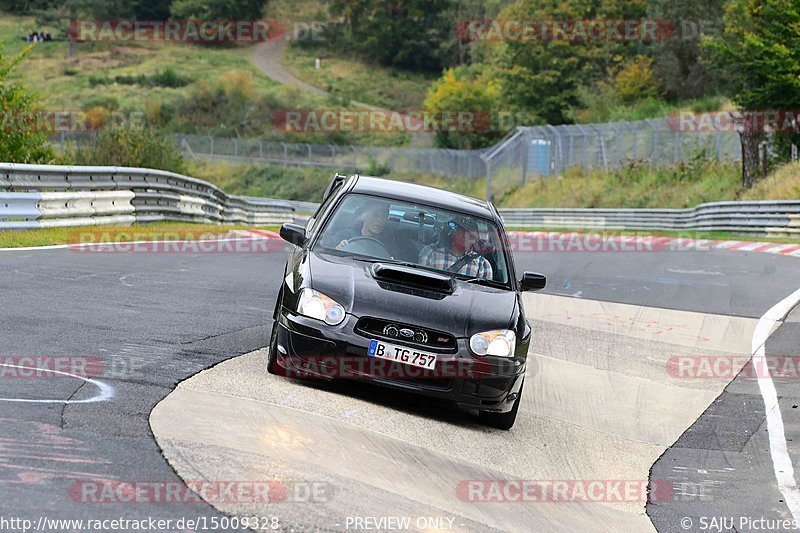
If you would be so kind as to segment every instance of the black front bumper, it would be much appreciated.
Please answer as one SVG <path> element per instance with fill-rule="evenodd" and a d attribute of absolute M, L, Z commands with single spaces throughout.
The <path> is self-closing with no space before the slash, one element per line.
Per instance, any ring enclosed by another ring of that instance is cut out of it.
<path fill-rule="evenodd" d="M 367 355 L 370 338 L 354 332 L 357 318 L 350 315 L 340 326 L 329 326 L 319 321 L 284 311 L 275 324 L 277 351 L 275 361 L 288 376 L 324 379 L 362 379 L 384 386 L 451 401 L 466 408 L 505 413 L 510 410 L 521 388 L 526 366 L 529 362 L 525 356 L 512 358 L 478 357 L 469 352 L 466 339 L 457 339 L 457 351 L 448 353 L 430 349 L 416 349 L 437 355 L 436 371 L 430 372 L 401 363 L 376 359 Z M 397 340 L 393 344 L 403 345 L 403 341 Z"/>

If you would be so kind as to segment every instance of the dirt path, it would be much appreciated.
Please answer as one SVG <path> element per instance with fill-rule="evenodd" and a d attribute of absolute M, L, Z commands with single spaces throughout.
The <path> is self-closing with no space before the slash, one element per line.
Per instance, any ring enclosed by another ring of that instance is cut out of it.
<path fill-rule="evenodd" d="M 300 89 L 307 92 L 321 96 L 332 96 L 328 92 L 307 83 L 293 75 L 282 63 L 282 53 L 288 41 L 283 38 L 266 40 L 255 46 L 251 57 L 254 64 L 268 77 L 279 83 Z M 432 148 L 434 141 L 433 134 L 426 132 L 412 132 L 411 137 L 410 148 Z M 357 101 L 351 101 L 352 105 L 361 108 L 379 111 L 391 112 L 389 110 Z"/>

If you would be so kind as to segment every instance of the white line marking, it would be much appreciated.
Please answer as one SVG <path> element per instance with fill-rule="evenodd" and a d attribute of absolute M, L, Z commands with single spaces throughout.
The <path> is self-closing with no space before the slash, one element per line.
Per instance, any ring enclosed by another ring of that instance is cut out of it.
<path fill-rule="evenodd" d="M 793 466 L 788 452 L 782 417 L 778 403 L 777 393 L 767 365 L 764 365 L 764 376 L 758 379 L 758 383 L 761 394 L 764 399 L 771 456 L 778 486 L 792 515 L 795 520 L 800 519 L 800 491 L 795 480 Z M 788 314 L 800 301 L 800 288 L 767 311 L 757 323 L 753 336 L 752 345 L 753 357 L 765 357 L 765 343 L 776 323 L 783 321 Z"/>
<path fill-rule="evenodd" d="M 44 371 L 51 373 L 59 374 L 80 379 L 97 387 L 99 393 L 90 398 L 82 400 L 65 400 L 43 399 L 27 399 L 5 398 L 0 397 L 0 401 L 8 402 L 29 403 L 57 403 L 70 404 L 93 403 L 111 400 L 114 396 L 114 388 L 111 386 L 100 381 L 65 372 L 49 369 L 45 370 L 38 368 L 12 364 L 0 363 L 0 366 L 17 368 L 29 370 Z"/>

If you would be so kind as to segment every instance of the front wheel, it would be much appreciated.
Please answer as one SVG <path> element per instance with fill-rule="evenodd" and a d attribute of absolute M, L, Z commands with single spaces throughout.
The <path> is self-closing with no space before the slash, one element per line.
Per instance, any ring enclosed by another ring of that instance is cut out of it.
<path fill-rule="evenodd" d="M 271 337 L 269 345 L 269 350 L 267 364 L 267 372 L 274 375 L 285 376 L 285 369 L 277 363 L 277 334 L 278 324 L 276 320 L 273 325 Z"/>
<path fill-rule="evenodd" d="M 517 415 L 521 400 L 522 392 L 524 385 L 524 380 L 511 410 L 505 413 L 501 413 L 486 411 L 479 411 L 479 419 L 485 424 L 503 430 L 509 430 L 514 425 Z"/>

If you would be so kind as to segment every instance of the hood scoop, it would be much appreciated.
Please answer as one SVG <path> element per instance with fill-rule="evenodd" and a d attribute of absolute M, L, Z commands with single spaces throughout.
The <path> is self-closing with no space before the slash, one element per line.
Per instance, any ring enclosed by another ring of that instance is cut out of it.
<path fill-rule="evenodd" d="M 452 293 L 455 287 L 452 277 L 445 274 L 441 274 L 402 265 L 375 263 L 370 267 L 371 274 L 376 280 L 389 282 L 423 288 L 431 290 Z"/>

